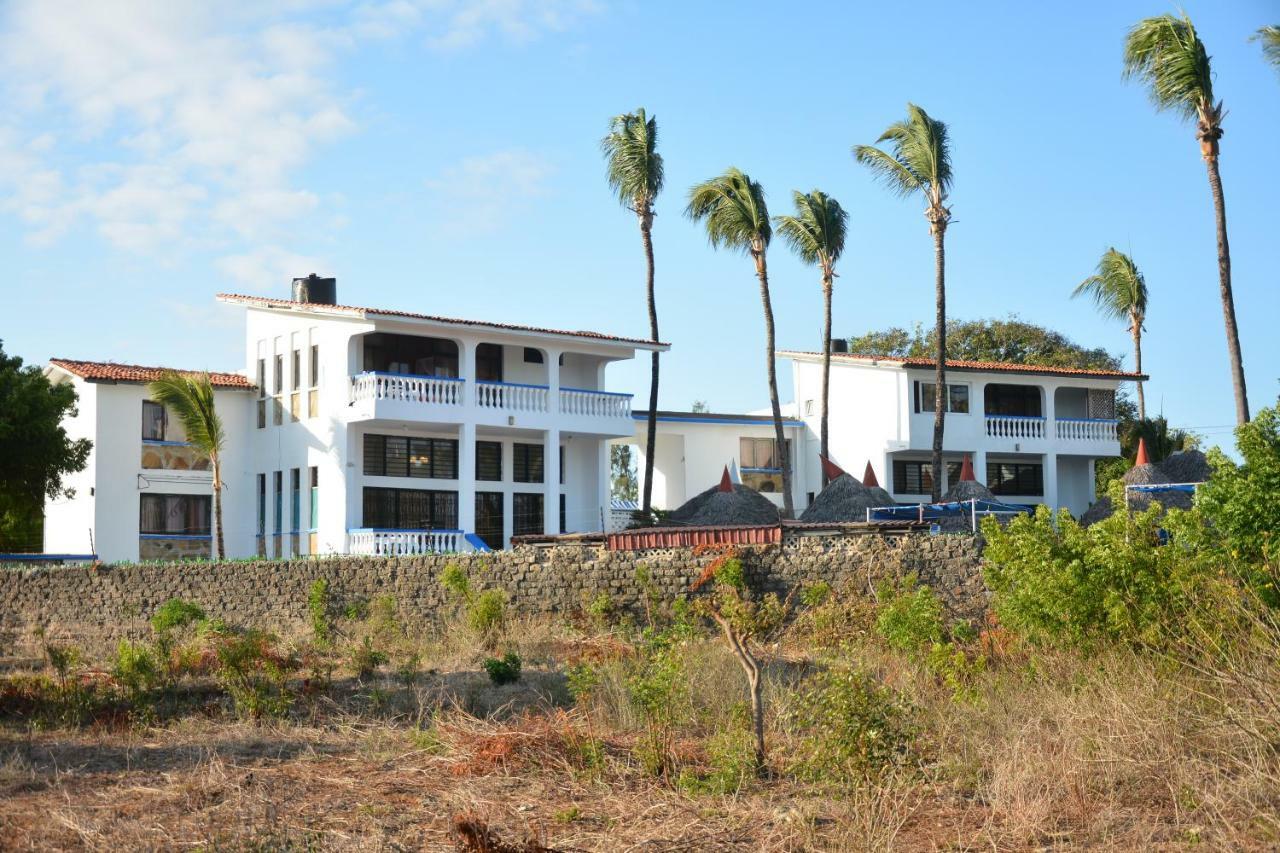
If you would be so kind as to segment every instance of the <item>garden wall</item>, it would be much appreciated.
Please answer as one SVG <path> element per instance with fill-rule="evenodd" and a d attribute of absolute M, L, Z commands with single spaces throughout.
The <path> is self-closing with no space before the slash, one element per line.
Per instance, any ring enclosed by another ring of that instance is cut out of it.
<path fill-rule="evenodd" d="M 38 648 L 38 632 L 92 649 L 148 634 L 147 620 L 160 603 L 175 597 L 198 602 L 208 614 L 233 624 L 252 625 L 287 635 L 306 629 L 308 590 L 317 578 L 329 579 L 332 600 L 340 604 L 392 595 L 401 621 L 412 630 L 433 622 L 447 603 L 438 579 L 443 567 L 454 562 L 468 570 L 477 586 L 502 588 L 517 614 L 572 614 L 604 592 L 620 607 L 639 609 L 643 593 L 635 575 L 638 566 L 646 566 L 658 591 L 668 599 L 683 593 L 715 554 L 697 554 L 691 549 L 608 551 L 597 545 L 522 546 L 493 554 L 386 558 L 345 556 L 309 560 L 125 564 L 93 567 L 6 568 L 0 571 L 0 657 L 32 655 Z M 979 571 L 981 543 L 970 535 L 883 534 L 849 533 L 819 535 L 789 530 L 781 544 L 743 548 L 744 565 L 754 586 L 784 595 L 795 586 L 823 579 L 838 589 L 868 590 L 868 583 L 912 573 L 934 588 L 955 616 L 980 617 L 987 597 Z"/>

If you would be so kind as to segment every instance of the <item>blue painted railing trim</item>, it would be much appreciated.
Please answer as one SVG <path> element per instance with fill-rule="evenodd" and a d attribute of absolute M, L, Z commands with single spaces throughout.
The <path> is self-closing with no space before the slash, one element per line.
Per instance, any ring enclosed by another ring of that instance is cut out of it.
<path fill-rule="evenodd" d="M 491 552 L 492 550 L 484 540 L 480 538 L 478 534 L 470 533 L 464 535 L 464 540 L 472 546 L 476 551 L 483 552 Z"/>
<path fill-rule="evenodd" d="M 1118 419 L 1100 418 L 1068 418 L 1065 417 L 1056 419 L 1060 422 L 1085 423 L 1099 423 L 1118 424 Z"/>
<path fill-rule="evenodd" d="M 521 383 L 499 381 L 493 380 L 477 380 L 477 385 L 484 385 L 500 387 L 508 387 L 531 388 L 536 389 L 549 390 L 549 386 L 545 385 Z"/>
<path fill-rule="evenodd" d="M 151 439 L 144 439 L 141 440 L 143 445 L 158 446 L 181 446 L 188 447 L 192 446 L 190 442 L 186 441 L 175 441 Z"/>
<path fill-rule="evenodd" d="M 740 468 L 741 472 L 746 473 L 780 473 L 784 470 L 779 467 L 744 467 L 746 466 Z"/>
<path fill-rule="evenodd" d="M 761 420 L 741 418 L 707 418 L 659 416 L 655 419 L 659 422 L 674 422 L 720 424 L 759 426 L 767 427 L 772 426 L 772 419 Z M 793 428 L 805 426 L 803 421 L 791 419 L 783 419 L 783 426 Z M 647 414 L 643 412 L 632 412 L 632 419 L 639 421 L 647 421 Z"/>
<path fill-rule="evenodd" d="M 212 534 L 139 534 L 140 539 L 158 540 L 160 539 L 183 540 L 212 540 Z"/>
<path fill-rule="evenodd" d="M 347 530 L 349 534 L 358 533 L 400 533 L 423 534 L 462 534 L 465 532 L 460 529 L 402 529 L 380 528 L 355 528 Z"/>
<path fill-rule="evenodd" d="M 67 560 L 88 561 L 97 560 L 97 554 L 54 554 L 32 553 L 0 553 L 0 562 L 7 561 L 13 562 Z"/>
<path fill-rule="evenodd" d="M 585 389 L 565 386 L 561 386 L 559 390 L 595 394 L 606 396 L 633 398 L 635 394 L 619 392 L 611 392 L 593 389 Z"/>
<path fill-rule="evenodd" d="M 1039 421 L 1047 420 L 1042 416 L 1021 416 L 1013 415 L 987 414 L 984 416 L 989 419 L 995 418 L 1016 420 Z"/>
<path fill-rule="evenodd" d="M 409 374 L 398 373 L 383 371 L 363 371 L 355 376 L 375 376 L 392 377 L 410 379 L 418 379 L 433 380 L 451 382 L 465 382 L 466 380 L 462 378 L 450 377 L 444 377 L 431 375 Z"/>

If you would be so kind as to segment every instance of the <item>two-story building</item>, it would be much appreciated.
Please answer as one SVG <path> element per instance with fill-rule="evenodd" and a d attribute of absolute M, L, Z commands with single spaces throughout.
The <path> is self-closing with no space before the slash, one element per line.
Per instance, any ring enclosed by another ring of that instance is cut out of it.
<path fill-rule="evenodd" d="M 336 281 L 314 277 L 296 280 L 292 300 L 221 293 L 217 300 L 246 309 L 244 375 L 219 375 L 218 407 L 227 428 L 223 530 L 229 555 L 282 557 L 337 553 L 406 553 L 503 548 L 514 535 L 601 530 L 610 507 L 608 441 L 632 433 L 631 395 L 605 390 L 607 365 L 667 345 L 591 332 L 548 329 L 336 304 Z M 149 495 L 209 493 L 209 475 L 181 462 L 183 452 L 155 454 L 157 447 L 182 448 L 180 434 L 153 438 L 147 424 L 156 417 L 145 386 L 160 370 L 58 359 L 47 370 L 53 380 L 76 382 L 81 402 L 73 432 L 95 438 L 91 465 L 75 479 L 76 498 L 50 504 L 45 550 L 79 554 L 90 548 L 105 560 L 208 553 L 210 526 L 206 504 L 192 498 L 158 502 Z M 171 532 L 188 537 L 183 547 L 162 550 L 150 515 L 161 505 Z"/>

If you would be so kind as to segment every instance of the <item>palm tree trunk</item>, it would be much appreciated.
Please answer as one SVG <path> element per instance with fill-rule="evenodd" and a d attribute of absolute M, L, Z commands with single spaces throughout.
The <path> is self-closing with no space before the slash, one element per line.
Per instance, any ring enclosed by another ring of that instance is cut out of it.
<path fill-rule="evenodd" d="M 764 249 L 753 251 L 756 264 L 766 328 L 766 354 L 769 391 L 775 430 L 776 452 L 781 458 L 781 466 L 783 474 L 784 500 L 784 515 L 788 518 L 794 518 L 794 504 L 792 495 L 790 455 L 787 451 L 787 447 L 781 414 L 777 383 L 775 359 L 775 329 L 769 289 L 766 259 Z"/>
<path fill-rule="evenodd" d="M 935 267 L 936 327 L 934 424 L 932 448 L 932 487 L 931 500 L 936 503 L 941 500 L 943 469 L 942 457 L 945 422 L 946 392 L 946 318 L 945 295 L 945 221 L 933 221 L 932 225 L 935 247 Z"/>
<path fill-rule="evenodd" d="M 830 460 L 829 441 L 829 387 L 832 341 L 831 333 L 832 327 L 832 307 L 833 283 L 830 274 L 824 272 L 823 279 L 824 315 L 822 384 L 821 393 L 820 452 L 824 460 Z M 825 463 L 822 467 L 822 486 L 826 486 L 828 482 L 827 469 Z"/>
<path fill-rule="evenodd" d="M 1211 140 L 1211 147 L 1209 151 L 1202 150 L 1206 164 L 1214 204 L 1217 242 L 1220 289 L 1235 399 L 1238 425 L 1247 423 L 1250 419 L 1242 357 L 1234 305 L 1229 248 L 1226 225 L 1225 202 L 1220 178 L 1216 140 Z"/>
<path fill-rule="evenodd" d="M 1141 375 L 1142 371 L 1141 328 L 1141 322 L 1134 317 L 1132 333 L 1135 351 L 1135 372 Z M 1139 379 L 1136 384 L 1139 420 L 1146 421 L 1145 411 L 1144 383 Z"/>
<path fill-rule="evenodd" d="M 651 355 L 651 379 L 647 423 L 646 451 L 642 505 L 642 511 L 646 519 L 650 516 L 654 463 L 656 448 L 656 412 L 658 404 L 659 380 L 659 353 L 655 350 Z M 655 343 L 659 341 L 659 334 L 655 295 L 655 266 L 650 224 L 642 215 L 641 222 L 642 241 L 647 265 L 646 292 L 651 338 Z"/>
<path fill-rule="evenodd" d="M 223 528 L 223 516 L 221 494 L 223 486 L 220 473 L 220 457 L 216 454 L 212 454 L 210 460 L 213 481 L 212 486 L 212 503 L 214 527 L 214 558 L 220 560 L 225 557 L 225 548 Z"/>

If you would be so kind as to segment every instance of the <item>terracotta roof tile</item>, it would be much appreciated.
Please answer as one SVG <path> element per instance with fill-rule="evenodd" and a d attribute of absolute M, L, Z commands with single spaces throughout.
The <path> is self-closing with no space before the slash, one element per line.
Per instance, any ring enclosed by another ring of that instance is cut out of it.
<path fill-rule="evenodd" d="M 960 360 L 949 359 L 946 363 L 948 369 L 1048 375 L 1063 375 L 1131 381 L 1149 379 L 1148 375 L 1128 372 L 1013 363 Z M 901 365 L 913 368 L 934 368 L 935 362 L 932 358 L 875 356 L 849 353 L 832 353 L 833 359 L 872 362 L 883 362 L 890 365 Z M 821 353 L 783 350 L 777 354 L 784 357 L 821 357 Z"/>
<path fill-rule="evenodd" d="M 370 315 L 424 320 L 453 325 L 460 325 L 499 330 L 509 330 L 568 336 L 611 342 L 617 342 L 649 347 L 654 346 L 654 342 L 648 340 L 608 335 L 592 331 L 572 331 L 504 323 L 453 318 L 401 311 L 365 307 L 308 303 L 289 300 L 238 294 L 220 293 L 216 298 L 222 301 L 256 307 L 290 309 L 295 308 L 306 308 L 320 311 L 358 316 Z M 664 348 L 669 347 L 669 343 L 659 342 L 655 345 Z"/>
<path fill-rule="evenodd" d="M 90 381 L 107 381 L 133 383 L 144 383 L 153 381 L 170 368 L 116 363 L 55 358 L 50 360 L 50 364 L 55 365 L 77 376 Z M 247 378 L 239 374 L 222 372 L 209 372 L 211 384 L 216 387 L 246 389 L 251 389 L 255 387 Z M 196 374 L 202 371 L 180 370 L 184 374 Z"/>

